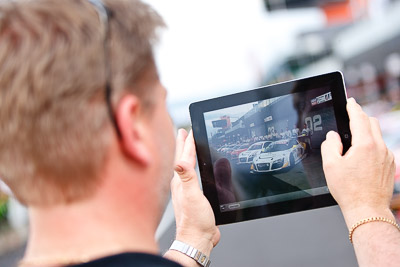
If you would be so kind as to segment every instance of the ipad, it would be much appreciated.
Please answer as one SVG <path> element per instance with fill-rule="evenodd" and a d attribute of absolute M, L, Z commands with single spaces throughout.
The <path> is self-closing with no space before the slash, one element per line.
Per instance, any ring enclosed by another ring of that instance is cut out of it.
<path fill-rule="evenodd" d="M 336 205 L 329 192 L 322 168 L 321 145 L 330 129 L 340 134 L 344 147 L 344 153 L 349 148 L 351 141 L 348 115 L 346 111 L 346 92 L 341 72 L 334 72 L 268 86 L 190 104 L 190 112 L 203 191 L 212 206 L 217 224 L 225 224 Z"/>

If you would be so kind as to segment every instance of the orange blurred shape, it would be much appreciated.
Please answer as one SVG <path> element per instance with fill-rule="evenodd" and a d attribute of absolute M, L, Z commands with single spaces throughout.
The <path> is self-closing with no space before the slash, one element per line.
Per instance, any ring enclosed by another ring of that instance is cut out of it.
<path fill-rule="evenodd" d="M 332 2 L 321 5 L 321 7 L 326 16 L 328 26 L 335 25 L 346 24 L 363 17 L 367 14 L 367 10 L 368 6 L 367 0 L 347 0 L 343 1 L 337 2 Z"/>

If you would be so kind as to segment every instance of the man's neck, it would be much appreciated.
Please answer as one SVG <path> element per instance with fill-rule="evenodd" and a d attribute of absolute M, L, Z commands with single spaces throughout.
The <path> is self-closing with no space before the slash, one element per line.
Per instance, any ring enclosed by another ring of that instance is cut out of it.
<path fill-rule="evenodd" d="M 39 265 L 43 266 L 57 264 L 67 264 L 78 263 L 109 255 L 125 252 L 143 252 L 157 254 L 158 250 L 157 244 L 154 237 L 155 226 L 150 223 L 152 221 L 148 216 L 150 215 L 140 211 L 127 203 L 116 210 L 115 203 L 100 202 L 98 203 L 97 204 L 90 200 L 68 205 L 62 205 L 49 208 L 30 208 L 30 232 L 27 250 L 24 259 L 27 263 L 32 262 L 32 265 Z M 126 209 L 130 209 L 128 213 Z"/>
<path fill-rule="evenodd" d="M 154 168 L 148 168 L 144 166 L 132 163 L 120 150 L 117 144 L 110 146 L 109 156 L 101 173 L 100 181 L 93 194 L 84 199 L 68 204 L 45 207 L 30 207 L 30 231 L 27 249 L 24 258 L 25 262 L 41 261 L 41 264 L 31 264 L 31 266 L 57 266 L 77 263 L 123 252 L 141 252 L 159 254 L 158 246 L 154 236 L 162 213 L 159 198 L 159 191 L 156 185 L 156 174 Z"/>

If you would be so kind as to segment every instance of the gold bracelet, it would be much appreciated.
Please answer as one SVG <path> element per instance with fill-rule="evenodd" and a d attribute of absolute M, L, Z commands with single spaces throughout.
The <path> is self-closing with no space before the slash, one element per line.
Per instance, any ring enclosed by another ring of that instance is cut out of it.
<path fill-rule="evenodd" d="M 364 224 L 371 222 L 375 222 L 379 221 L 383 222 L 388 223 L 394 226 L 400 231 L 400 227 L 395 221 L 382 217 L 369 217 L 371 218 L 364 219 L 356 223 L 350 228 L 349 233 L 349 239 L 351 243 L 353 243 L 352 239 L 355 229 Z"/>

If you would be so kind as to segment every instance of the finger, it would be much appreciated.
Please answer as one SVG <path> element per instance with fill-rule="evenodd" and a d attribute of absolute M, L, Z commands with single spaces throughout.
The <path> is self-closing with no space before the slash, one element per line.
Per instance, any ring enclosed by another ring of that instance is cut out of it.
<path fill-rule="evenodd" d="M 350 128 L 352 136 L 352 145 L 366 141 L 366 142 L 370 142 L 372 135 L 370 123 L 369 118 L 363 110 L 359 104 L 357 104 L 354 98 L 349 98 L 347 104 L 347 109 L 350 121 Z"/>
<path fill-rule="evenodd" d="M 396 164 L 395 157 L 392 151 L 389 150 L 389 156 L 390 160 L 389 160 L 391 163 L 391 168 L 390 173 L 391 171 L 391 177 L 393 177 L 393 181 L 394 183 L 394 179 L 396 172 L 397 167 Z"/>
<path fill-rule="evenodd" d="M 180 178 L 175 178 L 179 175 L 175 172 L 174 171 L 174 175 L 170 183 L 170 187 L 172 195 L 173 195 L 176 189 L 177 185 L 177 179 L 178 179 Z"/>
<path fill-rule="evenodd" d="M 194 168 L 191 165 L 191 164 L 185 161 L 180 161 L 175 165 L 175 170 L 179 177 L 182 183 L 182 188 L 183 186 L 184 190 L 191 189 L 195 188 L 200 189 L 199 183 L 198 180 L 197 175 Z"/>
<path fill-rule="evenodd" d="M 321 148 L 321 152 L 324 168 L 334 164 L 342 158 L 343 148 L 343 147 L 339 134 L 333 131 L 331 131 L 327 133 L 326 140 L 322 143 Z"/>
<path fill-rule="evenodd" d="M 179 161 L 182 155 L 183 150 L 185 145 L 185 140 L 186 140 L 188 135 L 185 129 L 179 129 L 178 132 L 176 140 L 176 145 L 175 160 L 176 162 Z"/>
<path fill-rule="evenodd" d="M 194 140 L 193 133 L 191 130 L 185 141 L 185 143 L 181 158 L 181 160 L 183 160 L 189 163 L 194 167 L 196 163 L 196 153 Z"/>
<path fill-rule="evenodd" d="M 376 142 L 379 144 L 384 144 L 384 143 L 380 126 L 378 119 L 377 119 L 373 117 L 368 118 L 370 119 L 371 131 L 375 141 Z"/>
<path fill-rule="evenodd" d="M 229 160 L 225 158 L 221 158 L 216 161 L 214 165 L 214 174 L 216 183 L 221 187 L 225 188 L 229 188 L 232 183 L 231 172 L 232 174 L 231 167 Z"/>

